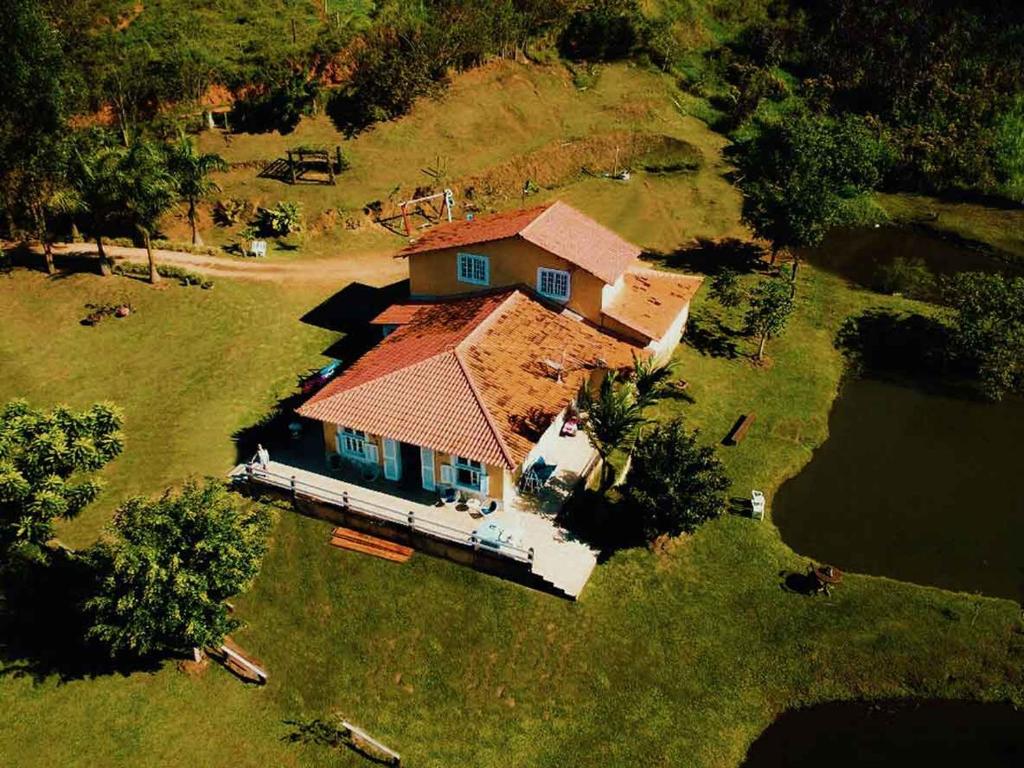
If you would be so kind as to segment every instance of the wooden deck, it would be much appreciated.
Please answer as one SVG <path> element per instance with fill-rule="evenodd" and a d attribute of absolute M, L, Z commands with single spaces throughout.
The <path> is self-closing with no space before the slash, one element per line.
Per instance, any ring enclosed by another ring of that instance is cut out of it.
<path fill-rule="evenodd" d="M 271 461 L 265 466 L 240 464 L 229 474 L 233 480 L 267 487 L 308 498 L 454 545 L 468 551 L 483 549 L 485 545 L 476 539 L 474 532 L 482 523 L 452 505 L 426 505 L 289 465 Z M 494 513 L 488 519 L 522 530 L 523 536 L 518 545 L 488 544 L 486 549 L 489 554 L 517 562 L 521 571 L 536 575 L 550 586 L 551 591 L 571 599 L 578 597 L 596 565 L 596 554 L 582 543 L 570 541 L 565 531 L 554 524 L 553 515 L 526 511 L 517 504 Z"/>

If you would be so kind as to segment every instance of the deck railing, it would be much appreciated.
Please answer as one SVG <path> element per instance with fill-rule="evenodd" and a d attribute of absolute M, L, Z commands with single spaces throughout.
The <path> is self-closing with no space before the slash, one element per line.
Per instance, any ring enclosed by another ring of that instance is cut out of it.
<path fill-rule="evenodd" d="M 533 548 L 524 548 L 501 542 L 484 541 L 471 532 L 418 515 L 412 509 L 404 510 L 381 504 L 356 492 L 345 489 L 338 491 L 300 479 L 294 475 L 289 475 L 276 472 L 255 463 L 245 464 L 245 474 L 235 477 L 243 477 L 250 483 L 257 482 L 291 492 L 293 496 L 300 494 L 374 518 L 400 525 L 421 533 L 475 549 L 484 549 L 521 562 L 532 563 L 534 558 Z"/>

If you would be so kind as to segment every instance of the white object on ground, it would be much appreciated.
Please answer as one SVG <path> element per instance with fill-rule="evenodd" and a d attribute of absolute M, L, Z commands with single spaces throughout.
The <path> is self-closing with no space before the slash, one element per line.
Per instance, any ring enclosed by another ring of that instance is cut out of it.
<path fill-rule="evenodd" d="M 762 520 L 764 516 L 765 506 L 765 498 L 763 492 L 756 490 L 752 490 L 751 495 L 752 513 L 752 517 L 758 520 Z"/>

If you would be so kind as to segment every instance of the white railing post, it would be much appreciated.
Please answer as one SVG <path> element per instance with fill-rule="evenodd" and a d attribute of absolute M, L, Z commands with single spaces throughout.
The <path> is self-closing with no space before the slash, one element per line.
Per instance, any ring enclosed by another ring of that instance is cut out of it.
<path fill-rule="evenodd" d="M 470 538 L 473 548 L 475 551 L 479 549 L 479 540 L 475 533 L 473 533 Z"/>
<path fill-rule="evenodd" d="M 347 490 L 343 490 L 342 495 L 343 506 L 347 509 L 349 508 L 349 496 Z"/>
<path fill-rule="evenodd" d="M 534 560 L 534 548 L 530 547 L 527 552 L 527 554 L 528 562 L 532 563 Z"/>

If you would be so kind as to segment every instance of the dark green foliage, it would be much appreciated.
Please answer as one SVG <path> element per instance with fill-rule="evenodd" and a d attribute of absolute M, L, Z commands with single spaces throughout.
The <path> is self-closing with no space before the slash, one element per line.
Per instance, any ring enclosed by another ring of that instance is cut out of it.
<path fill-rule="evenodd" d="M 0 208 L 6 211 L 8 224 L 22 224 L 33 230 L 39 230 L 40 181 L 45 184 L 54 173 L 59 176 L 62 165 L 54 154 L 63 131 L 68 99 L 68 73 L 59 35 L 49 25 L 38 3 L 28 0 L 0 0 L 0 48 L 4 53 L 3 75 L 0 79 Z"/>
<path fill-rule="evenodd" d="M 695 531 L 703 523 L 721 515 L 725 507 L 725 493 L 730 483 L 723 466 L 710 446 L 698 444 L 696 431 L 687 431 L 681 418 L 660 425 L 640 437 L 634 445 L 628 483 L 624 490 L 624 502 L 629 513 L 635 516 L 648 542 L 662 535 L 674 536 Z"/>
<path fill-rule="evenodd" d="M 802 112 L 777 123 L 763 126 L 755 136 L 739 145 L 736 152 L 740 173 L 739 185 L 743 192 L 743 218 L 758 235 L 771 241 L 774 250 L 787 249 L 819 245 L 831 227 L 849 222 L 852 202 L 878 184 L 887 157 L 885 145 L 863 120 L 853 116 L 835 119 Z"/>
<path fill-rule="evenodd" d="M 235 102 L 230 116 L 231 124 L 235 130 L 252 133 L 263 133 L 271 131 L 278 131 L 283 134 L 291 133 L 304 115 L 310 114 L 319 92 L 319 86 L 317 82 L 300 73 L 291 75 L 281 81 L 266 86 L 253 95 Z"/>
<path fill-rule="evenodd" d="M 257 574 L 267 546 L 272 517 L 264 506 L 248 503 L 228 491 L 221 482 L 210 479 L 201 484 L 189 480 L 177 494 L 169 491 L 156 500 L 131 499 L 118 510 L 109 533 L 90 553 L 100 579 L 98 593 L 86 606 L 94 621 L 88 635 L 108 647 L 112 655 L 177 652 L 217 645 L 240 623 L 229 614 L 225 601 L 248 587 Z"/>
<path fill-rule="evenodd" d="M 807 0 L 798 4 L 804 12 L 804 34 L 794 41 L 791 58 L 813 78 L 812 88 L 830 108 L 878 116 L 890 128 L 896 152 L 895 179 L 900 184 L 936 190 L 955 188 L 990 190 L 998 185 L 993 161 L 996 139 L 995 126 L 1024 85 L 1024 5 L 1007 0 L 958 2 L 921 0 Z"/>
<path fill-rule="evenodd" d="M 767 339 L 781 335 L 794 309 L 794 304 L 791 286 L 780 278 L 771 278 L 760 281 L 750 294 L 750 304 L 744 319 L 746 333 L 759 337 L 759 347 L 756 356 L 758 360 L 762 360 Z"/>
<path fill-rule="evenodd" d="M 1024 391 L 1024 278 L 1009 278 L 996 274 L 972 273 L 960 273 L 946 280 L 943 293 L 947 304 L 954 309 L 953 326 L 953 348 L 959 359 L 969 365 L 976 375 L 982 392 L 991 399 L 1001 399 L 1005 394 Z"/>
<path fill-rule="evenodd" d="M 602 459 L 602 486 L 608 483 L 613 479 L 608 459 L 615 450 L 629 450 L 638 428 L 647 422 L 642 413 L 645 403 L 639 396 L 633 383 L 621 380 L 615 371 L 609 371 L 602 379 L 595 394 L 585 380 L 576 395 L 576 405 L 582 416 L 582 426 Z"/>
<path fill-rule="evenodd" d="M 632 383 L 635 388 L 638 401 L 644 406 L 649 405 L 661 395 L 667 387 L 673 371 L 672 366 L 668 364 L 659 364 L 651 357 L 637 357 L 634 352 L 633 359 L 634 369 L 631 378 Z"/>
<path fill-rule="evenodd" d="M 0 409 L 0 557 L 7 557 L 15 547 L 39 548 L 52 537 L 56 519 L 72 519 L 99 494 L 99 481 L 85 475 L 98 471 L 122 452 L 121 413 L 109 405 L 94 405 L 84 412 L 75 412 L 61 405 L 48 413 L 30 407 L 25 401 L 15 400 Z"/>
<path fill-rule="evenodd" d="M 835 346 L 843 352 L 848 362 L 854 370 L 871 374 L 896 374 L 914 379 L 937 379 L 953 372 L 949 364 L 950 328 L 939 319 L 915 313 L 903 313 L 877 307 L 846 319 L 837 333 Z"/>
<path fill-rule="evenodd" d="M 303 218 L 300 204 L 281 200 L 274 208 L 260 208 L 257 212 L 257 225 L 261 234 L 273 236 L 284 236 L 301 231 L 303 227 Z"/>
<path fill-rule="evenodd" d="M 744 296 L 740 287 L 737 271 L 729 268 L 721 268 L 712 276 L 710 287 L 710 296 L 725 308 L 733 308 L 739 306 Z"/>
<path fill-rule="evenodd" d="M 438 34 L 415 27 L 408 27 L 400 30 L 383 29 L 369 36 L 363 49 L 357 56 L 349 83 L 332 96 L 327 108 L 332 119 L 341 130 L 350 135 L 377 122 L 388 120 L 407 113 L 417 98 L 436 92 L 447 83 L 447 64 L 440 56 Z"/>
<path fill-rule="evenodd" d="M 570 59 L 590 61 L 609 61 L 627 58 L 641 42 L 644 21 L 636 0 L 595 0 L 573 12 L 559 40 L 559 47 L 563 55 Z"/>

